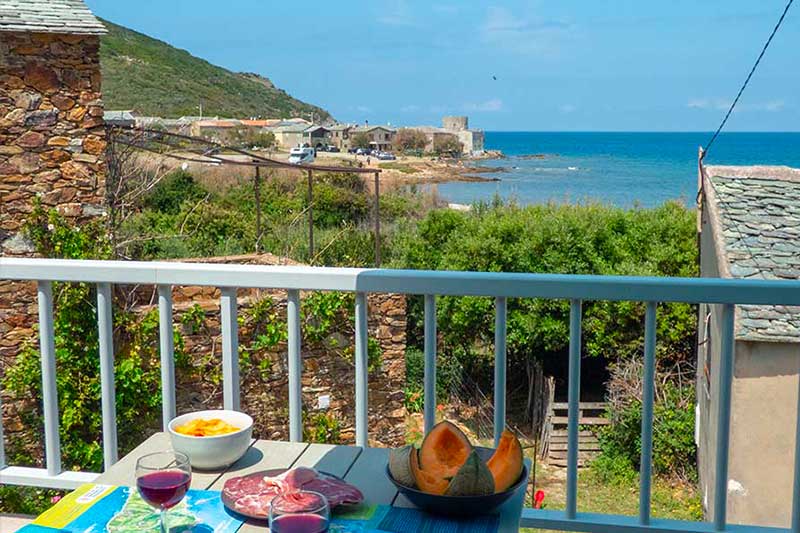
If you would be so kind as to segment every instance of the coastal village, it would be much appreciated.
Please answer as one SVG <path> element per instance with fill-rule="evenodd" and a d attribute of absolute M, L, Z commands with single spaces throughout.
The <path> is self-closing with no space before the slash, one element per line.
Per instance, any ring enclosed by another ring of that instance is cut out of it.
<path fill-rule="evenodd" d="M 109 110 L 104 113 L 105 123 L 111 125 L 149 129 L 162 129 L 168 132 L 206 138 L 222 144 L 230 143 L 238 139 L 269 133 L 273 135 L 277 147 L 287 151 L 295 146 L 307 146 L 319 150 L 326 151 L 333 147 L 339 151 L 346 152 L 359 148 L 353 141 L 361 135 L 366 136 L 370 150 L 392 152 L 397 148 L 395 143 L 398 132 L 404 130 L 420 134 L 425 140 L 420 152 L 435 153 L 443 146 L 452 146 L 455 141 L 460 148 L 460 154 L 467 156 L 481 156 L 484 152 L 484 131 L 470 128 L 467 116 L 450 116 L 442 118 L 442 126 L 414 126 L 400 129 L 385 125 L 327 123 L 319 124 L 300 117 L 263 119 L 238 119 L 214 117 L 186 116 L 175 119 L 140 115 L 132 110 Z"/>

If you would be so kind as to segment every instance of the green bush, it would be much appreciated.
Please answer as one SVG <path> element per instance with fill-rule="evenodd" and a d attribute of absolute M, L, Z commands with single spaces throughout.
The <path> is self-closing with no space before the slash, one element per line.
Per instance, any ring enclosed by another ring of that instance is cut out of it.
<path fill-rule="evenodd" d="M 182 170 L 177 170 L 163 177 L 144 199 L 144 206 L 161 213 L 176 215 L 181 209 L 182 204 L 187 201 L 197 200 L 206 195 L 206 191 L 195 182 L 191 174 Z"/>
<path fill-rule="evenodd" d="M 541 205 L 522 207 L 500 203 L 479 205 L 471 212 L 440 210 L 431 212 L 418 224 L 395 236 L 393 242 L 393 266 L 418 269 L 616 275 L 691 276 L 697 275 L 694 213 L 675 202 L 657 208 L 628 210 L 600 205 Z M 560 364 L 567 352 L 569 304 L 566 300 L 508 299 L 508 356 L 511 367 L 509 388 L 513 390 L 516 379 L 525 379 L 524 368 L 529 357 L 544 361 L 546 371 Z M 457 356 L 466 370 L 482 384 L 489 375 L 494 325 L 494 304 L 491 298 L 469 297 L 439 297 L 437 301 L 439 331 L 444 340 L 441 352 Z M 643 340 L 644 304 L 632 302 L 586 301 L 583 306 L 583 345 L 585 355 L 613 360 L 636 353 Z M 684 304 L 670 304 L 659 307 L 659 358 L 685 358 L 690 356 L 696 319 L 693 306 Z M 421 343 L 422 305 L 418 299 L 409 299 L 409 342 Z"/>
<path fill-rule="evenodd" d="M 675 477 L 690 481 L 696 480 L 696 450 L 694 442 L 694 393 L 692 384 L 681 387 L 667 381 L 654 405 L 653 426 L 653 473 L 661 475 Z M 641 401 L 634 399 L 619 410 L 607 413 L 612 423 L 599 431 L 602 454 L 594 463 L 594 469 L 613 477 L 617 477 L 623 464 L 628 465 L 632 472 L 640 469 L 641 447 Z"/>
<path fill-rule="evenodd" d="M 65 467 L 97 471 L 102 467 L 100 392 L 97 321 L 95 307 L 96 295 L 94 286 L 81 283 L 56 283 L 53 288 L 54 300 L 54 333 L 56 364 L 59 370 L 58 395 L 63 463 Z M 114 310 L 115 329 L 120 342 L 115 354 L 116 408 L 120 448 L 125 452 L 141 441 L 143 430 L 156 421 L 160 405 L 160 373 L 157 354 L 158 319 L 154 312 L 138 321 L 124 311 Z M 37 204 L 26 223 L 26 232 L 43 256 L 74 259 L 101 259 L 110 257 L 102 225 L 92 223 L 77 227 L 71 226 L 53 210 L 49 211 Z M 3 379 L 3 385 L 13 399 L 41 399 L 41 371 L 38 344 L 32 342 L 23 348 Z M 30 464 L 34 460 L 25 444 L 10 436 L 8 450 L 11 464 Z M 35 437 L 42 441 L 42 411 L 37 401 L 33 408 L 23 413 L 23 423 L 35 432 Z M 175 349 L 180 350 L 182 343 L 177 341 Z"/>

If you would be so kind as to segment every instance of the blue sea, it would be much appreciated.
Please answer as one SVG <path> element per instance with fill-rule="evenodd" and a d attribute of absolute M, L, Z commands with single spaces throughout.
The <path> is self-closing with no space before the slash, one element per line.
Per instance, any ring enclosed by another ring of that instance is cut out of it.
<path fill-rule="evenodd" d="M 500 150 L 508 157 L 502 159 L 482 161 L 481 165 L 498 167 L 499 172 L 481 175 L 499 178 L 498 182 L 454 182 L 437 185 L 439 194 L 449 202 L 467 204 L 482 200 L 489 200 L 496 194 L 523 204 L 540 203 L 551 201 L 578 203 L 598 201 L 623 207 L 639 206 L 650 207 L 675 198 L 692 206 L 696 195 L 698 147 L 707 143 L 711 132 L 665 133 L 641 132 L 486 132 L 485 148 Z M 734 133 L 721 133 L 709 151 L 704 163 L 734 165 L 757 164 L 800 166 L 800 132 L 784 133 Z M 541 153 L 542 158 L 524 157 Z"/>

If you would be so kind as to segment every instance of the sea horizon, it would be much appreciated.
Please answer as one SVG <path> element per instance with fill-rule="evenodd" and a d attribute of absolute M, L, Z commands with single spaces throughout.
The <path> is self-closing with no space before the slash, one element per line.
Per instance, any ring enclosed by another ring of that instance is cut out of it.
<path fill-rule="evenodd" d="M 492 199 L 496 194 L 505 199 L 512 199 L 521 204 L 533 204 L 550 202 L 569 203 L 599 202 L 620 207 L 652 207 L 676 199 L 688 206 L 694 205 L 696 196 L 698 148 L 707 144 L 713 132 L 553 131 L 485 131 L 485 146 L 486 150 L 500 150 L 505 157 L 480 161 L 481 166 L 497 167 L 497 172 L 480 174 L 499 181 L 443 183 L 436 187 L 440 196 L 450 203 L 469 204 Z M 725 132 L 720 134 L 703 161 L 708 165 L 783 165 L 800 168 L 800 132 Z"/>

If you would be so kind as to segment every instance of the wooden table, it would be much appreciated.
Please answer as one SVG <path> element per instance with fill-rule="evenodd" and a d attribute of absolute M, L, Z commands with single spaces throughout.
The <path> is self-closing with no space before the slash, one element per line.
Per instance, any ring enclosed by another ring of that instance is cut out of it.
<path fill-rule="evenodd" d="M 364 495 L 366 504 L 393 505 L 397 507 L 414 507 L 407 499 L 400 495 L 385 473 L 389 449 L 259 440 L 254 440 L 247 452 L 241 459 L 222 472 L 193 472 L 191 487 L 197 489 L 221 490 L 226 480 L 249 473 L 272 468 L 288 468 L 298 466 L 307 466 L 339 476 L 360 489 Z M 145 441 L 97 478 L 96 483 L 135 486 L 134 472 L 136 460 L 143 454 L 171 449 L 169 437 L 166 433 L 156 433 Z M 500 514 L 500 531 L 504 533 L 518 531 L 525 490 L 524 486 L 498 510 Z M 239 533 L 265 533 L 269 530 L 261 522 L 244 523 Z"/>

